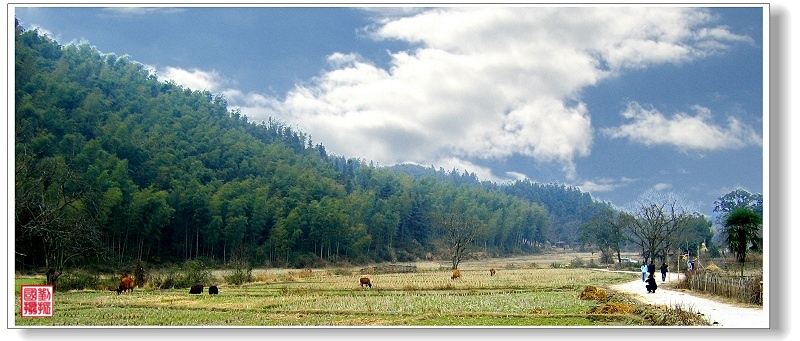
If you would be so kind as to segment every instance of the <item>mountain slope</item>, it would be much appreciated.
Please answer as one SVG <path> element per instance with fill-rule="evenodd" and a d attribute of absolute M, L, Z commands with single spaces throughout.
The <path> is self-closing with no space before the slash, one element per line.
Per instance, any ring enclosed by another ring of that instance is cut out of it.
<path fill-rule="evenodd" d="M 442 172 L 413 176 L 388 168 L 377 168 L 361 160 L 328 154 L 321 144 L 314 145 L 305 134 L 278 121 L 250 122 L 236 110 L 229 110 L 224 97 L 159 81 L 142 65 L 112 54 L 103 55 L 85 44 L 62 46 L 35 31 L 27 31 L 17 25 L 15 40 L 15 157 L 16 174 L 15 229 L 18 268 L 115 265 L 139 259 L 152 263 L 176 262 L 197 258 L 221 262 L 244 261 L 250 264 L 302 267 L 330 262 L 408 261 L 428 256 L 450 258 L 452 240 L 466 235 L 471 248 L 496 255 L 534 251 L 562 236 L 551 222 L 569 214 L 569 207 L 554 216 L 538 200 L 508 192 L 508 188 L 490 183 L 477 183 L 474 175 L 449 174 L 449 181 Z M 447 222 L 457 222 L 461 228 L 447 230 Z"/>

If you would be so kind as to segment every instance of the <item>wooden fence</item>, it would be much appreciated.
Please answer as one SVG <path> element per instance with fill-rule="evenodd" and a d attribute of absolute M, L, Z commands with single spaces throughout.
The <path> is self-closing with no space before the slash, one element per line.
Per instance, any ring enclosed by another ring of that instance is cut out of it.
<path fill-rule="evenodd" d="M 754 304 L 763 305 L 763 276 L 724 276 L 710 272 L 697 272 L 689 275 L 688 279 L 690 290 L 701 291 L 716 295 L 730 298 L 741 302 Z"/>

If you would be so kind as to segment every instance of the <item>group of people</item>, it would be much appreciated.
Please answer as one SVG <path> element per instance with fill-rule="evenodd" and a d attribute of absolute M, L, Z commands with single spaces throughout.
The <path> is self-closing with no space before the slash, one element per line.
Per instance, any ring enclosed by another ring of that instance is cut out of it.
<path fill-rule="evenodd" d="M 646 283 L 646 288 L 648 293 L 655 293 L 658 286 L 654 277 L 655 271 L 655 265 L 651 260 L 650 264 L 645 264 L 643 263 L 641 268 L 642 274 L 642 281 Z M 664 282 L 666 278 L 668 267 L 666 263 L 662 263 L 660 269 L 662 277 L 662 282 Z"/>

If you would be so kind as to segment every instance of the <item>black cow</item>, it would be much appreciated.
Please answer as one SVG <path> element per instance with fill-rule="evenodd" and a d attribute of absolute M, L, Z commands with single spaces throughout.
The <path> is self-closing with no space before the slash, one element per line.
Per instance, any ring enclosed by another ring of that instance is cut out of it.
<path fill-rule="evenodd" d="M 204 286 L 201 284 L 196 284 L 191 287 L 190 290 L 189 294 L 202 294 Z"/>
<path fill-rule="evenodd" d="M 210 286 L 208 290 L 210 296 L 211 295 L 217 295 L 219 293 L 218 288 L 217 286 Z"/>

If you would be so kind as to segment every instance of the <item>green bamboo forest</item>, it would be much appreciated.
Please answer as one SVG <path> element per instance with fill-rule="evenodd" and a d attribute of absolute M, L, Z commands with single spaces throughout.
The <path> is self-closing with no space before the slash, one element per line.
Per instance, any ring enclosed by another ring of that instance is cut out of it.
<path fill-rule="evenodd" d="M 479 180 L 475 174 L 413 165 L 378 166 L 357 156 L 334 155 L 298 128 L 274 119 L 255 123 L 236 110 L 230 110 L 223 96 L 162 81 L 142 65 L 124 56 L 100 53 L 88 44 L 62 45 L 35 30 L 27 30 L 17 23 L 15 37 L 15 174 L 15 271 L 57 274 L 73 267 L 110 272 L 138 261 L 154 266 L 174 264 L 196 259 L 221 266 L 237 261 L 260 267 L 302 267 L 437 259 L 452 260 L 456 243 L 465 257 L 533 254 L 553 245 L 579 245 L 581 225 L 609 206 L 574 187 L 525 181 L 503 184 Z"/>

